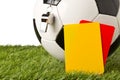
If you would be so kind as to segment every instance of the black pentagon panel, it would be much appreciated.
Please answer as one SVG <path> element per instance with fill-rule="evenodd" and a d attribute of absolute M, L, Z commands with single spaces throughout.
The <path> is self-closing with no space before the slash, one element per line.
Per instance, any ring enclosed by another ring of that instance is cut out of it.
<path fill-rule="evenodd" d="M 36 35 L 40 43 L 41 43 L 41 36 L 40 36 L 38 31 L 37 28 L 35 19 L 33 19 L 33 24 L 35 32 Z"/>
<path fill-rule="evenodd" d="M 62 28 L 58 35 L 56 39 L 57 44 L 64 50 L 64 32 L 63 28 Z"/>
<path fill-rule="evenodd" d="M 95 0 L 99 11 L 99 13 L 104 14 L 111 15 L 112 16 L 116 16 L 118 12 L 119 8 L 119 0 Z"/>
<path fill-rule="evenodd" d="M 113 2 L 115 6 L 115 7 L 118 11 L 120 6 L 119 3 L 120 3 L 119 0 L 113 0 Z"/>
<path fill-rule="evenodd" d="M 57 6 L 60 2 L 62 0 L 43 0 L 43 3 L 45 4 L 54 5 L 52 6 Z"/>

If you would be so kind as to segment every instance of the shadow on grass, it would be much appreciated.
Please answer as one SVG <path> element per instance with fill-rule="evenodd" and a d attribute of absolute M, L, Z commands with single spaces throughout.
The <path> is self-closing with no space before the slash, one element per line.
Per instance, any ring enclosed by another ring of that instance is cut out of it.
<path fill-rule="evenodd" d="M 119 36 L 115 42 L 111 45 L 109 53 L 109 55 L 110 57 L 119 46 L 120 44 L 120 34 Z"/>
<path fill-rule="evenodd" d="M 117 40 L 116 40 L 114 44 L 112 44 L 112 45 L 109 52 L 109 56 L 107 60 L 107 63 L 105 67 L 105 72 L 109 72 L 114 71 L 120 72 L 120 35 Z"/>

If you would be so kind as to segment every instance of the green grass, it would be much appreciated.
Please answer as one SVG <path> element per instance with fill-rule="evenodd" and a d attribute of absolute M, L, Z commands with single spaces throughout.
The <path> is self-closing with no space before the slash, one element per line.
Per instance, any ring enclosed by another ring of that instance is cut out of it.
<path fill-rule="evenodd" d="M 65 73 L 64 66 L 64 62 L 62 62 L 56 59 L 51 56 L 40 46 L 0 46 L 0 80 L 120 80 L 120 47 L 117 48 L 113 55 L 112 55 L 108 58 L 107 63 L 105 69 L 105 73 L 101 75 L 90 74 L 80 73 L 71 73 L 69 74 Z"/>

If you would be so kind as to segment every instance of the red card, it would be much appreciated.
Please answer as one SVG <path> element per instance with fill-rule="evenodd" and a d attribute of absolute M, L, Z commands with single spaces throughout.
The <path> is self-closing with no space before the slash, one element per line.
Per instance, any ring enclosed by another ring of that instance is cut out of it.
<path fill-rule="evenodd" d="M 115 29 L 114 26 L 112 26 L 104 24 L 100 24 L 101 35 L 102 43 L 103 56 L 104 66 L 106 63 L 107 57 L 109 52 L 110 46 L 114 32 Z M 80 23 L 89 23 L 90 21 L 85 20 L 81 20 Z"/>

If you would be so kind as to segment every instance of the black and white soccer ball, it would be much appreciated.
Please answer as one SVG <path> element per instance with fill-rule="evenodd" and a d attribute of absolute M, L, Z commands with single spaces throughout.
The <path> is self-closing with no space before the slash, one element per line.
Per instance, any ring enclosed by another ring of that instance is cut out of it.
<path fill-rule="evenodd" d="M 53 56 L 60 60 L 64 60 L 64 37 L 63 28 L 65 24 L 74 24 L 79 23 L 80 20 L 84 20 L 95 21 L 105 24 L 111 25 L 115 27 L 115 30 L 112 41 L 111 45 L 112 44 L 115 42 L 119 35 L 120 31 L 119 32 L 120 24 L 120 1 L 118 0 L 37 0 L 34 11 L 34 18 L 33 20 L 34 24 L 34 28 L 37 36 L 41 44 L 46 50 L 47 51 Z"/>

